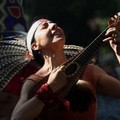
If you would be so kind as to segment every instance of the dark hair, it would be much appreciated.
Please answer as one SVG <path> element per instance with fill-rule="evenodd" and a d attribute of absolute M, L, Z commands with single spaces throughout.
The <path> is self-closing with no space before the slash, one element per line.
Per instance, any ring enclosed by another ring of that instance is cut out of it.
<path fill-rule="evenodd" d="M 42 57 L 40 52 L 37 50 L 32 50 L 32 51 L 34 58 L 35 62 L 39 64 L 39 65 L 43 65 L 44 63 L 43 57 Z"/>
<path fill-rule="evenodd" d="M 44 15 L 38 15 L 34 17 L 33 20 L 32 24 L 34 24 L 34 22 L 36 22 L 38 20 L 43 18 L 51 21 L 54 21 L 52 17 Z"/>

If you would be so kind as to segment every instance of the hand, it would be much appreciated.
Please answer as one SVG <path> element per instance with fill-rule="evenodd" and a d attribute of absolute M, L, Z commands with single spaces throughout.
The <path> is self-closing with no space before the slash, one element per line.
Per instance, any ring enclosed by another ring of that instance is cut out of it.
<path fill-rule="evenodd" d="M 55 91 L 56 92 L 61 89 L 65 86 L 67 82 L 66 77 L 63 70 L 64 68 L 65 67 L 62 66 L 58 67 L 52 71 L 50 75 L 47 83 L 48 83 L 54 94 Z"/>
<path fill-rule="evenodd" d="M 106 38 L 102 41 L 109 41 L 111 47 L 114 51 L 117 56 L 120 57 L 120 12 L 118 12 L 116 16 L 115 14 L 114 17 L 113 17 L 108 21 L 109 29 L 107 30 L 105 36 L 106 34 Z"/>

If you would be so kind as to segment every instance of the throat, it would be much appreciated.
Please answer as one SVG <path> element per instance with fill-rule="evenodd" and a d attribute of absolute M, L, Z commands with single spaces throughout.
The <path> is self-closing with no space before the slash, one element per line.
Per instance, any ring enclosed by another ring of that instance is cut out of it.
<path fill-rule="evenodd" d="M 65 55 L 64 54 L 60 55 L 62 54 L 56 54 L 58 55 L 55 54 L 51 55 L 51 56 L 46 58 L 45 61 L 45 65 L 49 67 L 53 70 L 54 69 L 65 62 L 67 60 Z"/>

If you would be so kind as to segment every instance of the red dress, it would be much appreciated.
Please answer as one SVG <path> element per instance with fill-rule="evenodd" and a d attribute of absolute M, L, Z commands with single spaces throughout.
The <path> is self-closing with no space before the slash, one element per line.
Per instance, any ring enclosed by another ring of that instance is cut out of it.
<path fill-rule="evenodd" d="M 92 87 L 92 92 L 95 98 L 95 101 L 92 103 L 90 105 L 86 111 L 84 111 L 80 112 L 79 110 L 75 111 L 71 108 L 68 110 L 62 109 L 59 107 L 58 107 L 54 109 L 50 109 L 46 107 L 44 109 L 40 114 L 39 117 L 43 120 L 96 120 L 96 99 L 95 95 L 96 89 L 96 79 L 98 78 L 95 78 L 94 73 L 94 66 L 95 65 L 92 64 L 88 65 L 83 75 L 82 80 L 84 80 L 90 83 L 91 89 Z M 81 102 L 80 100 L 77 102 Z"/>

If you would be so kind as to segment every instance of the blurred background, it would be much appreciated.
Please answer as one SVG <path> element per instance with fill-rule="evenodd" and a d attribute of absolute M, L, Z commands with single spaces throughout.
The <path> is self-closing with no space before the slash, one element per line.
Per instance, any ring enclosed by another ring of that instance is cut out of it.
<path fill-rule="evenodd" d="M 64 29 L 66 36 L 66 44 L 72 44 L 81 46 L 85 47 L 99 35 L 107 26 L 107 21 L 120 10 L 120 0 L 33 0 L 1 0 L 0 5 L 1 5 L 0 12 L 0 29 L 1 31 L 8 30 L 20 30 L 25 31 L 27 32 L 35 17 L 46 17 L 55 22 L 61 27 Z M 120 100 L 115 99 L 102 95 L 98 93 L 97 97 L 98 101 L 98 119 L 96 120 L 120 120 Z M 118 61 L 116 59 L 113 52 L 107 43 L 106 42 L 99 50 L 96 55 L 96 64 L 97 64 L 103 68 L 107 73 L 120 79 L 120 65 L 118 65 Z M 9 10 L 6 8 L 10 8 Z"/>

